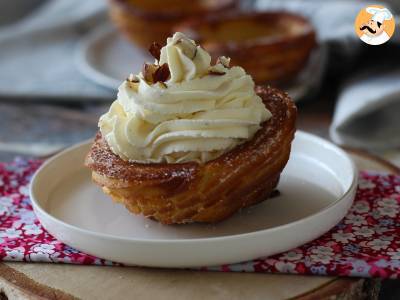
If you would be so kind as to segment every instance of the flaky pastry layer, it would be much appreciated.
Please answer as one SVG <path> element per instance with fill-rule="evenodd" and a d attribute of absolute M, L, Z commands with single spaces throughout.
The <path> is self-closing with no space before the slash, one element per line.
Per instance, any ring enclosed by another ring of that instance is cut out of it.
<path fill-rule="evenodd" d="M 262 98 L 265 105 L 272 113 L 272 117 L 261 125 L 262 127 L 253 138 L 219 157 L 202 165 L 194 162 L 178 164 L 145 164 L 128 162 L 123 160 L 112 152 L 99 132 L 96 137 L 93 145 L 84 163 L 92 170 L 92 179 L 109 195 L 116 201 L 125 205 L 128 210 L 136 214 L 141 214 L 166 224 L 178 224 L 196 222 L 214 223 L 226 219 L 240 209 L 260 202 L 267 199 L 278 183 L 280 174 L 288 161 L 292 141 L 294 137 L 297 111 L 295 105 L 286 93 L 273 88 L 257 87 L 256 92 Z"/>

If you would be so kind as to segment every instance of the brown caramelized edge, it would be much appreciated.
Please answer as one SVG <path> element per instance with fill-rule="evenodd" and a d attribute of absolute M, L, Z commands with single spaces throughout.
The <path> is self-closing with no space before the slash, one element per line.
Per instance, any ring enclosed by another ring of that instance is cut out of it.
<path fill-rule="evenodd" d="M 261 124 L 261 128 L 257 132 L 251 140 L 239 145 L 230 151 L 222 155 L 216 159 L 208 162 L 203 165 L 193 162 L 174 164 L 160 163 L 144 164 L 125 161 L 111 151 L 100 132 L 96 135 L 94 143 L 88 155 L 85 163 L 89 168 L 98 173 L 105 176 L 116 179 L 129 181 L 133 180 L 138 181 L 145 181 L 171 179 L 171 177 L 182 177 L 189 179 L 195 175 L 201 168 L 223 167 L 225 165 L 234 165 L 239 163 L 243 163 L 243 158 L 249 158 L 253 156 L 264 155 L 260 148 L 271 143 L 275 143 L 278 134 L 288 135 L 294 132 L 297 109 L 293 102 L 286 93 L 274 88 L 258 86 L 256 91 L 272 114 L 270 119 Z"/>

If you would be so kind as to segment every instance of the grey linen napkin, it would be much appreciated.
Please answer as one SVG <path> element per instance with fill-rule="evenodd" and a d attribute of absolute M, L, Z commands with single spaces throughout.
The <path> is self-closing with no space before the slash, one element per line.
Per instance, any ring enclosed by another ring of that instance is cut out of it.
<path fill-rule="evenodd" d="M 81 37 L 100 23 L 104 23 L 105 18 L 105 1 L 97 0 L 51 0 L 44 3 L 27 16 L 12 24 L 0 27 L 0 97 L 10 99 L 22 99 L 26 100 L 51 97 L 53 101 L 62 99 L 71 100 L 71 98 L 112 99 L 113 92 L 98 86 L 88 80 L 78 71 L 74 62 L 76 49 L 76 45 Z M 0 6 L 0 17 L 2 11 Z"/>
<path fill-rule="evenodd" d="M 348 145 L 359 148 L 367 148 L 371 150 L 377 151 L 400 147 L 400 67 L 396 70 L 388 71 L 368 71 L 368 73 L 357 78 L 353 78 L 343 89 L 336 105 L 333 122 L 330 128 L 330 134 L 332 139 L 337 143 L 343 145 Z"/>
<path fill-rule="evenodd" d="M 114 91 L 103 88 L 89 81 L 78 71 L 74 62 L 77 43 L 82 36 L 105 21 L 105 2 L 100 0 L 49 0 L 27 17 L 12 25 L 0 27 L 0 96 L 15 99 L 27 99 L 50 97 L 55 100 L 76 98 L 105 99 L 113 99 Z M 398 132 L 399 124 L 395 116 L 399 109 L 400 82 L 398 74 L 395 70 L 390 73 L 386 72 L 375 73 L 373 77 L 367 76 L 354 79 L 344 86 L 338 98 L 338 102 L 330 132 L 333 140 L 338 143 L 359 147 L 375 148 L 399 146 Z M 302 14 L 309 18 L 315 26 L 322 50 L 327 45 L 350 60 L 357 56 L 364 45 L 354 33 L 354 20 L 359 10 L 368 5 L 369 2 L 336 0 L 330 1 L 294 0 L 288 1 L 266 0 L 258 0 L 253 3 L 256 10 L 287 10 Z M 397 26 L 397 32 L 389 43 L 398 43 L 400 39 L 400 30 Z M 318 79 L 315 84 L 316 89 L 319 83 Z M 327 62 L 321 61 L 321 67 Z M 346 63 L 341 60 L 338 64 Z M 371 129 L 372 124 L 377 125 Z M 400 21 L 399 15 L 396 22 Z"/>
<path fill-rule="evenodd" d="M 371 69 L 362 74 L 350 79 L 342 88 L 338 98 L 330 130 L 331 139 L 338 144 L 375 150 L 391 148 L 400 146 L 400 65 L 395 65 L 386 71 L 374 71 L 381 60 L 377 59 L 375 63 L 370 60 Z M 330 49 L 341 53 L 341 57 L 345 57 L 348 61 L 353 59 L 359 54 L 361 50 L 368 51 L 368 47 L 381 47 L 365 45 L 356 35 L 354 31 L 354 21 L 359 11 L 370 4 L 375 4 L 371 2 L 334 0 L 330 1 L 295 0 L 289 1 L 263 0 L 256 0 L 255 7 L 259 10 L 287 10 L 307 16 L 315 26 L 320 44 L 324 46 L 329 45 Z M 400 30 L 399 26 L 400 16 L 395 14 L 395 8 L 399 9 L 399 3 L 395 1 L 390 1 L 392 6 L 386 3 L 378 3 L 389 8 L 395 16 L 397 25 L 394 36 L 388 43 L 393 44 L 400 44 Z M 347 61 L 338 61 L 333 63 L 344 65 Z"/>

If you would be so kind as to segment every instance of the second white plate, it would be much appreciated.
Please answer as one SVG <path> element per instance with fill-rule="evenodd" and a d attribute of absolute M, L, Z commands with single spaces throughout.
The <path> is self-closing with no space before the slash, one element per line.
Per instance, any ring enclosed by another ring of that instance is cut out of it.
<path fill-rule="evenodd" d="M 198 224 L 175 226 L 166 226 L 140 216 L 132 215 L 122 206 L 111 201 L 91 180 L 90 171 L 82 165 L 90 146 L 89 142 L 68 149 L 46 162 L 36 173 L 31 184 L 31 197 L 34 209 L 39 219 L 46 229 L 57 238 L 65 243 L 89 254 L 127 264 L 161 267 L 185 267 L 208 266 L 244 261 L 285 251 L 298 246 L 316 238 L 327 231 L 342 219 L 352 203 L 356 189 L 357 172 L 350 158 L 341 150 L 329 142 L 306 133 L 297 132 L 290 159 L 281 177 L 278 188 L 281 194 L 260 204 L 243 210 L 224 222 L 213 225 Z"/>
<path fill-rule="evenodd" d="M 87 36 L 83 38 L 78 47 L 76 59 L 77 65 L 80 71 L 89 79 L 102 86 L 116 90 L 123 80 L 127 78 L 130 73 L 136 74 L 139 73 L 144 62 L 150 62 L 154 60 L 149 54 L 125 40 L 113 27 L 107 25 L 92 32 Z M 325 51 L 321 48 L 317 48 L 312 54 L 307 66 L 291 84 L 283 88 L 291 96 L 294 101 L 298 101 L 309 93 L 315 87 L 319 85 L 319 81 L 322 77 L 324 63 Z"/>

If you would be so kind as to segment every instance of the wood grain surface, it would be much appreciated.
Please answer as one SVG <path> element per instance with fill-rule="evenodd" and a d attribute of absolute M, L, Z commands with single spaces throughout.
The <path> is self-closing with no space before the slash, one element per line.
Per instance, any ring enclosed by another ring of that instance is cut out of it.
<path fill-rule="evenodd" d="M 377 299 L 380 285 L 380 279 L 362 279 L 308 276 L 242 273 L 197 272 L 197 271 L 123 267 L 76 266 L 71 265 L 9 262 L 0 264 L 0 290 L 6 298 L 14 299 L 156 299 L 237 299 L 294 299 L 301 300 L 324 299 Z M 400 173 L 398 168 L 390 163 L 364 152 L 348 150 L 359 168 L 396 173 Z"/>
<path fill-rule="evenodd" d="M 275 299 L 293 299 L 300 300 L 323 299 L 377 299 L 380 285 L 380 280 L 310 276 L 282 275 L 243 273 L 220 273 L 126 267 L 124 268 L 116 267 L 78 266 L 70 265 L 8 262 L 0 264 L 0 300 L 7 299 L 158 299 Z M 14 125 L 8 127 L 0 145 L 0 161 L 9 160 L 17 154 L 30 153 L 34 150 L 47 155 L 53 151 L 46 146 L 55 144 L 61 146 L 82 140 L 96 131 L 98 116 L 107 109 L 103 104 L 86 107 L 62 107 L 50 106 L 43 109 L 37 109 L 33 106 L 18 106 L 10 104 L 1 104 L 0 109 L 7 118 L 0 123 Z M 299 104 L 299 112 L 298 128 L 329 139 L 328 130 L 333 109 L 334 101 L 323 98 L 317 101 L 303 102 Z M 351 154 L 359 169 L 366 169 L 398 173 L 400 169 L 381 158 L 356 149 L 345 149 Z M 32 149 L 25 149 L 32 140 L 42 148 Z M 42 138 L 43 128 L 47 126 L 53 128 L 46 137 Z M 26 115 L 27 109 L 37 113 Z M 37 124 L 38 119 L 47 121 Z M 25 118 L 24 122 L 19 122 L 20 118 Z M 12 146 L 18 146 L 15 150 Z"/>

